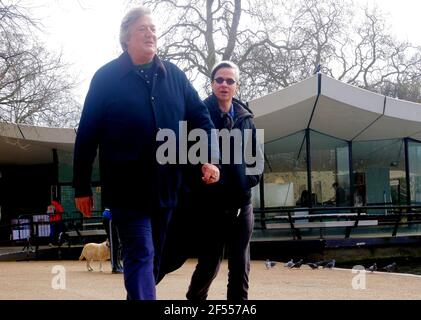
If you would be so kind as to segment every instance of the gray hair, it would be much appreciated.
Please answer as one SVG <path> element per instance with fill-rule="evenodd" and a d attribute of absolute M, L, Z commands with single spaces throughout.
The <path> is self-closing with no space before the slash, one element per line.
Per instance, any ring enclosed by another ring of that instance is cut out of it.
<path fill-rule="evenodd" d="M 232 62 L 227 60 L 224 60 L 214 65 L 211 72 L 211 81 L 213 81 L 218 70 L 222 69 L 223 68 L 228 68 L 233 69 L 234 73 L 234 76 L 237 83 L 239 82 L 240 74 L 239 68 L 236 64 Z"/>
<path fill-rule="evenodd" d="M 127 48 L 126 42 L 129 38 L 130 34 L 130 29 L 133 24 L 140 18 L 147 15 L 151 15 L 151 10 L 145 7 L 141 6 L 140 7 L 134 8 L 129 11 L 124 17 L 122 20 L 120 28 L 120 36 L 119 38 L 121 46 L 124 52 Z"/>

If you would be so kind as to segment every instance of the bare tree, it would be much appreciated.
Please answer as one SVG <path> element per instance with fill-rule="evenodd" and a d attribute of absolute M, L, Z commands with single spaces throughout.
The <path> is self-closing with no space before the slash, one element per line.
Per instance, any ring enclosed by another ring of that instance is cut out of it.
<path fill-rule="evenodd" d="M 80 106 L 73 98 L 72 90 L 77 83 L 68 74 L 68 66 L 64 63 L 60 54 L 54 54 L 46 50 L 42 43 L 34 35 L 39 29 L 39 23 L 29 15 L 29 11 L 19 5 L 19 1 L 6 1 L 0 0 L 0 121 L 53 126 L 76 126 L 80 110 Z"/>
<path fill-rule="evenodd" d="M 191 79 L 202 83 L 204 88 L 209 87 L 205 83 L 216 60 L 234 59 L 241 67 L 249 62 L 248 58 L 251 52 L 265 45 L 270 47 L 279 45 L 269 40 L 265 31 L 252 28 L 249 24 L 240 24 L 243 15 L 253 11 L 248 1 L 236 0 L 196 0 L 186 1 L 164 0 L 147 0 L 142 3 L 152 8 L 157 14 L 160 21 L 167 21 L 159 39 L 163 44 L 160 48 L 159 54 L 163 57 L 174 61 L 188 73 Z M 248 15 L 249 19 L 257 20 Z"/>
<path fill-rule="evenodd" d="M 206 82 L 214 62 L 225 59 L 231 59 L 238 64 L 243 75 L 241 93 L 244 99 L 250 99 L 287 86 L 311 76 L 317 69 L 335 78 L 360 87 L 405 99 L 416 99 L 421 95 L 416 85 L 420 82 L 420 48 L 394 39 L 388 30 L 384 14 L 378 8 L 370 9 L 357 7 L 351 0 L 212 0 L 147 0 L 142 3 L 151 8 L 163 24 L 160 40 L 160 55 L 173 61 L 185 70 L 192 81 L 208 89 Z M 140 1 L 128 0 L 128 4 L 138 4 Z"/>
<path fill-rule="evenodd" d="M 334 70 L 331 66 L 327 71 L 328 73 L 342 81 L 373 91 L 399 98 L 415 101 L 420 101 L 414 91 L 413 81 L 419 81 L 421 74 L 421 47 L 416 47 L 409 43 L 396 40 L 387 30 L 387 26 L 383 14 L 376 7 L 371 11 L 364 9 L 363 19 L 361 25 L 356 25 L 350 33 L 354 38 L 348 37 L 348 43 L 341 45 L 341 50 L 336 49 L 334 58 L 341 62 L 341 66 Z"/>

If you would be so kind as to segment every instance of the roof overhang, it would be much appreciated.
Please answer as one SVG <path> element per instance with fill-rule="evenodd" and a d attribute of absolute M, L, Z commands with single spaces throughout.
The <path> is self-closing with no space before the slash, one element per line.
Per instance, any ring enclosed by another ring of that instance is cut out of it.
<path fill-rule="evenodd" d="M 265 141 L 269 142 L 303 130 L 308 128 L 347 141 L 361 141 L 406 138 L 421 140 L 421 104 L 391 98 L 346 84 L 322 74 L 318 74 L 294 85 L 257 99 L 250 101 L 249 105 L 254 113 L 256 127 L 265 129 Z"/>
<path fill-rule="evenodd" d="M 52 128 L 23 125 L 0 123 L 0 165 L 23 165 L 44 164 L 53 163 L 53 149 L 72 152 L 76 134 L 75 129 L 61 128 Z"/>

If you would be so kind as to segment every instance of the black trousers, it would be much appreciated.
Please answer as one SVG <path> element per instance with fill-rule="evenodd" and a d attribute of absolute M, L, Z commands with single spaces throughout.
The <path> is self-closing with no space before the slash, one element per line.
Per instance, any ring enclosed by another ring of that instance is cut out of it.
<path fill-rule="evenodd" d="M 56 221 L 50 222 L 50 236 L 49 234 L 50 243 L 55 244 L 59 244 L 60 236 L 60 234 L 63 230 L 63 224 L 62 220 L 60 220 Z"/>
<path fill-rule="evenodd" d="M 211 283 L 217 275 L 224 253 L 224 247 L 227 251 L 226 254 L 228 258 L 228 276 L 227 299 L 232 301 L 247 300 L 248 296 L 250 263 L 250 241 L 253 229 L 254 219 L 252 205 L 241 207 L 239 215 L 237 210 L 230 210 L 207 211 L 206 216 L 205 223 L 201 224 L 200 232 L 202 236 L 200 240 L 201 248 L 198 257 L 198 263 L 192 276 L 189 288 L 186 295 L 187 299 L 194 301 L 199 301 L 206 300 Z"/>

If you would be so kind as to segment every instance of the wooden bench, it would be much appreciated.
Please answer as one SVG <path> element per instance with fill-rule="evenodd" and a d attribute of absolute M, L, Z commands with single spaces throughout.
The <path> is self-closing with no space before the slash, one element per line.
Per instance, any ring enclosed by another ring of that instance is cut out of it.
<path fill-rule="evenodd" d="M 325 214 L 316 214 L 296 215 L 291 215 L 292 218 L 297 220 L 301 219 L 316 218 L 330 217 L 343 218 L 354 217 L 358 216 L 358 213 L 327 213 Z M 278 215 L 274 216 L 274 218 L 281 219 L 281 218 L 285 219 L 289 219 L 287 215 Z M 367 213 L 364 212 L 360 213 L 360 216 L 365 216 L 366 214 Z"/>
<path fill-rule="evenodd" d="M 293 223 L 293 227 L 297 229 L 302 228 L 320 228 L 341 227 L 348 227 L 369 226 L 373 226 L 378 225 L 378 220 L 359 220 L 356 226 L 355 221 L 349 220 L 347 221 L 339 221 L 305 222 L 297 222 Z M 266 225 L 266 229 L 291 229 L 291 223 L 270 223 Z"/>
<path fill-rule="evenodd" d="M 79 230 L 74 230 L 68 231 L 60 233 L 59 243 L 59 247 L 63 246 L 63 244 L 67 242 L 67 247 L 68 245 L 69 249 L 72 243 L 72 239 L 76 238 L 82 240 L 83 244 L 84 243 L 83 239 L 85 238 L 94 237 L 105 236 L 106 238 L 106 231 L 103 229 L 83 230 Z"/>
<path fill-rule="evenodd" d="M 305 229 L 317 228 L 320 229 L 320 237 L 323 238 L 322 230 L 325 228 L 346 228 L 344 236 L 345 238 L 349 238 L 353 228 L 365 226 L 378 226 L 378 219 L 365 219 L 361 220 L 358 218 L 366 216 L 366 213 L 327 213 L 325 214 L 317 214 L 295 215 L 290 214 L 286 215 L 278 215 L 273 218 L 286 221 L 285 222 L 266 223 L 266 229 L 289 229 L 293 231 L 294 240 L 296 238 L 301 239 L 301 234 L 300 230 Z M 313 221 L 316 220 L 322 220 L 323 218 L 330 220 L 326 221 Z M 332 218 L 336 218 L 336 220 L 332 222 Z"/>
<path fill-rule="evenodd" d="M 87 236 L 106 235 L 106 231 L 102 229 L 96 229 L 94 230 L 77 230 L 79 231 L 74 230 L 66 232 L 67 236 L 70 237 Z"/>
<path fill-rule="evenodd" d="M 87 228 L 89 229 L 91 227 L 97 228 L 99 227 L 103 227 L 103 223 L 101 222 L 96 222 L 94 223 L 83 223 L 83 229 L 84 231 L 86 227 Z"/>

